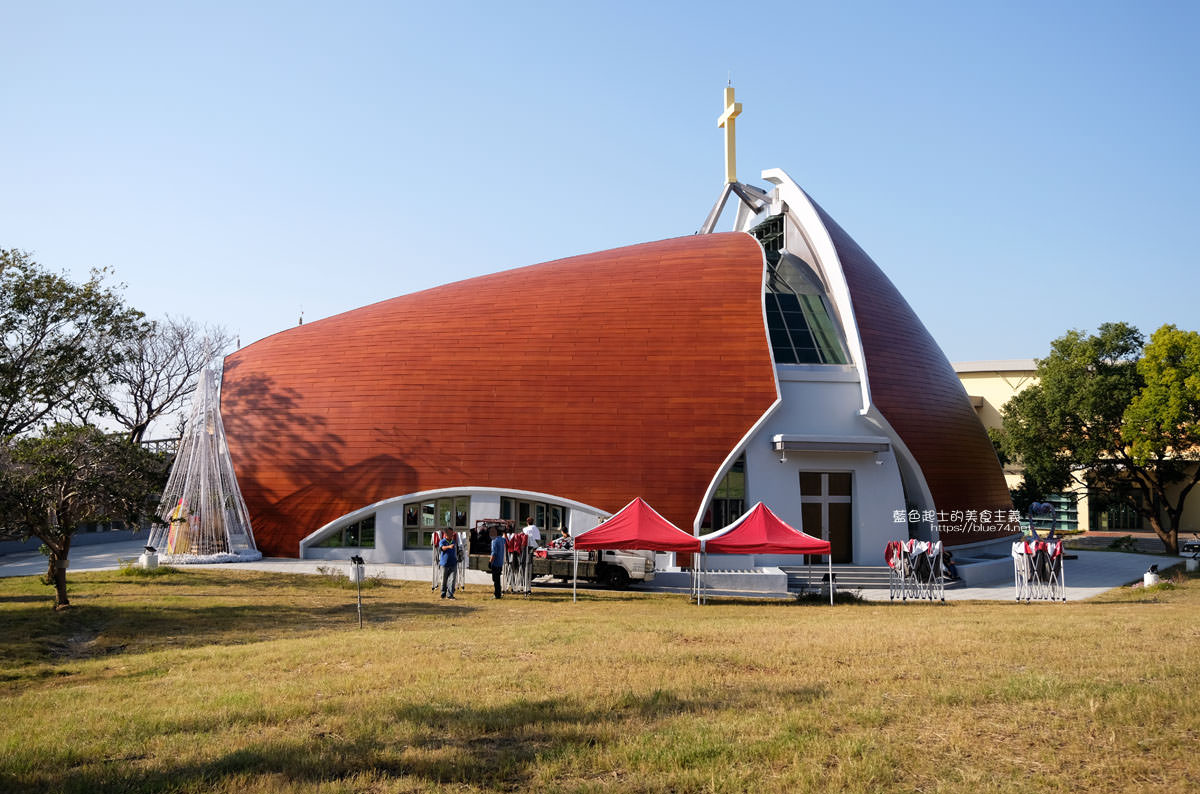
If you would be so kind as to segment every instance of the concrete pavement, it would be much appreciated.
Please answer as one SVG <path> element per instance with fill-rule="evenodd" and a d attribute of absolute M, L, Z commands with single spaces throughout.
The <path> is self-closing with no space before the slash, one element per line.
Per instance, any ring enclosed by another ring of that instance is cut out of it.
<path fill-rule="evenodd" d="M 1099 551 L 1067 551 L 1078 558 L 1064 560 L 1064 573 L 1067 601 L 1083 600 L 1140 580 L 1149 567 L 1156 564 L 1163 568 L 1178 563 L 1178 558 L 1142 554 Z M 948 587 L 944 595 L 947 601 L 979 600 L 1015 601 L 1016 592 L 1012 574 L 1002 580 L 994 583 L 969 587 Z M 888 590 L 863 590 L 860 595 L 867 600 L 880 601 L 890 600 Z"/>
<path fill-rule="evenodd" d="M 1082 600 L 1139 580 L 1152 564 L 1157 564 L 1164 568 L 1176 562 L 1177 558 L 1128 553 L 1080 550 L 1071 552 L 1079 558 L 1065 561 L 1066 594 L 1068 600 Z M 143 552 L 143 540 L 80 547 L 71 551 L 69 571 L 109 570 L 118 568 L 121 560 L 137 558 Z M 316 574 L 319 567 L 349 570 L 349 563 L 324 560 L 304 560 L 281 558 L 265 558 L 255 562 L 221 563 L 195 567 Z M 1013 580 L 1010 576 L 993 584 L 969 587 L 951 587 L 946 590 L 946 600 L 984 600 L 1003 601 L 1016 600 Z M 0 577 L 40 575 L 46 571 L 46 558 L 35 551 L 0 556 Z M 432 574 L 428 566 L 369 564 L 364 567 L 366 575 L 400 580 L 429 581 Z M 490 577 L 485 571 L 467 571 L 467 584 L 490 585 Z M 868 600 L 889 600 L 888 590 L 861 590 L 861 596 Z M 761 597 L 766 594 L 747 593 L 742 595 Z M 638 590 L 653 590 L 652 584 Z"/>

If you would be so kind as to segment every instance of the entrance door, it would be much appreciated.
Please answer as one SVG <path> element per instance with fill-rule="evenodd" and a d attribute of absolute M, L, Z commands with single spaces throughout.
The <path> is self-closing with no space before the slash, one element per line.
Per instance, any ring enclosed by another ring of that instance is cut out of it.
<path fill-rule="evenodd" d="M 811 536 L 820 538 L 824 538 L 824 526 L 823 505 L 818 502 L 803 502 L 801 506 L 802 512 L 803 531 Z M 804 556 L 807 564 L 819 564 L 824 562 L 824 555 L 809 554 Z"/>
<path fill-rule="evenodd" d="M 803 532 L 828 541 L 831 545 L 831 558 L 833 563 L 848 564 L 853 560 L 852 474 L 848 472 L 803 472 L 799 473 L 802 509 Z M 807 561 L 811 563 L 822 562 L 823 555 L 808 555 Z"/>
<path fill-rule="evenodd" d="M 828 517 L 827 532 L 831 547 L 832 562 L 838 564 L 849 564 L 853 562 L 851 503 L 842 503 L 832 502 L 827 505 Z"/>

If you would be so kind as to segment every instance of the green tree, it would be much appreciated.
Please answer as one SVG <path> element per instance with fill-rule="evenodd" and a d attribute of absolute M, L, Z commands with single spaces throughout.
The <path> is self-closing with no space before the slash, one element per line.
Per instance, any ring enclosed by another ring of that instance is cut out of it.
<path fill-rule="evenodd" d="M 1138 472 L 1138 485 L 1148 496 L 1152 494 L 1162 506 L 1167 518 L 1165 528 L 1152 518 L 1150 523 L 1173 551 L 1177 549 L 1178 533 L 1186 500 L 1200 478 L 1200 333 L 1181 331 L 1173 325 L 1164 325 L 1153 334 L 1137 367 L 1145 385 L 1125 411 L 1122 432 L 1135 465 L 1159 475 L 1150 480 Z"/>
<path fill-rule="evenodd" d="M 81 522 L 119 519 L 134 523 L 148 508 L 147 498 L 162 481 L 165 461 L 137 445 L 130 444 L 124 434 L 107 434 L 94 427 L 60 424 L 48 428 L 42 435 L 22 437 L 0 448 L 0 519 L 4 536 L 24 539 L 32 536 L 40 539 L 50 552 L 47 578 L 55 587 L 55 608 L 69 607 L 66 585 L 66 567 L 73 535 Z"/>
<path fill-rule="evenodd" d="M 147 331 L 142 313 L 128 307 L 118 293 L 104 284 L 105 272 L 94 270 L 88 280 L 78 285 L 61 275 L 47 271 L 23 251 L 0 249 L 0 440 L 27 433 L 64 419 L 84 421 L 107 410 L 114 368 L 132 341 Z"/>
<path fill-rule="evenodd" d="M 1093 336 L 1073 330 L 1052 342 L 1050 356 L 1038 361 L 1038 383 L 1015 395 L 1003 409 L 1004 424 L 999 438 L 1005 454 L 1024 465 L 1025 492 L 1044 496 L 1067 488 L 1076 473 L 1097 490 L 1117 495 L 1132 488 L 1144 498 L 1130 503 L 1150 524 L 1172 554 L 1178 550 L 1178 522 L 1191 486 L 1195 484 L 1196 412 L 1185 422 L 1177 406 L 1189 382 L 1195 390 L 1200 373 L 1193 360 L 1167 351 L 1168 337 L 1174 346 L 1176 337 L 1160 329 L 1149 346 L 1136 328 L 1124 323 L 1103 324 Z M 1170 500 L 1172 487 L 1189 477 L 1191 481 Z M 1165 524 L 1159 506 L 1167 516 Z"/>

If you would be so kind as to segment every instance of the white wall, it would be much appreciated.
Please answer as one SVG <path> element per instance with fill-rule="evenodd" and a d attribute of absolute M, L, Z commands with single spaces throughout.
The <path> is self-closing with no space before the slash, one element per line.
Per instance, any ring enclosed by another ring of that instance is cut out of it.
<path fill-rule="evenodd" d="M 747 508 L 760 500 L 792 526 L 808 531 L 802 524 L 799 478 L 800 471 L 852 472 L 853 561 L 857 564 L 882 565 L 883 548 L 888 540 L 908 537 L 907 524 L 893 524 L 893 511 L 906 508 L 901 479 L 894 452 L 879 453 L 833 452 L 788 453 L 783 463 L 771 444 L 775 434 L 834 436 L 880 436 L 880 429 L 859 415 L 860 387 L 853 366 L 780 366 L 780 384 L 783 400 L 778 410 L 748 442 L 746 453 Z M 755 555 L 753 559 L 727 557 L 718 561 L 715 554 L 710 560 L 714 566 L 740 568 L 756 565 L 803 564 L 803 555 Z"/>
<path fill-rule="evenodd" d="M 585 504 L 542 493 L 514 490 L 463 487 L 452 489 L 442 489 L 401 495 L 359 509 L 335 519 L 306 537 L 300 543 L 299 556 L 304 559 L 324 559 L 344 561 L 358 553 L 368 563 L 392 563 L 414 565 L 432 565 L 432 548 L 404 549 L 404 504 L 443 497 L 470 496 L 469 527 L 478 519 L 499 517 L 502 496 L 563 506 L 568 516 L 568 525 L 573 535 L 593 528 L 610 514 Z M 347 547 L 327 548 L 316 546 L 323 537 L 372 513 L 375 513 L 375 548 L 355 548 Z"/>

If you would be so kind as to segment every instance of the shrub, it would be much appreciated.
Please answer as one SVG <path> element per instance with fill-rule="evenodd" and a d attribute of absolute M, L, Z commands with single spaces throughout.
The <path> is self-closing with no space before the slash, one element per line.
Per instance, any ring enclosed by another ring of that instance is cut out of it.
<path fill-rule="evenodd" d="M 1135 551 L 1136 549 L 1134 540 L 1131 535 L 1127 535 L 1115 539 L 1108 544 L 1107 548 L 1116 551 Z"/>
<path fill-rule="evenodd" d="M 180 569 L 170 566 L 159 566 L 155 568 L 142 568 L 139 564 L 137 558 L 125 559 L 119 561 L 119 574 L 123 576 L 137 578 L 152 578 L 166 576 L 183 573 Z"/>
<path fill-rule="evenodd" d="M 346 589 L 353 589 L 355 584 L 343 569 L 326 566 L 318 566 L 316 570 L 322 582 L 330 586 Z M 381 586 L 386 580 L 381 574 L 376 574 L 365 576 L 361 583 L 362 589 L 371 589 Z"/>

